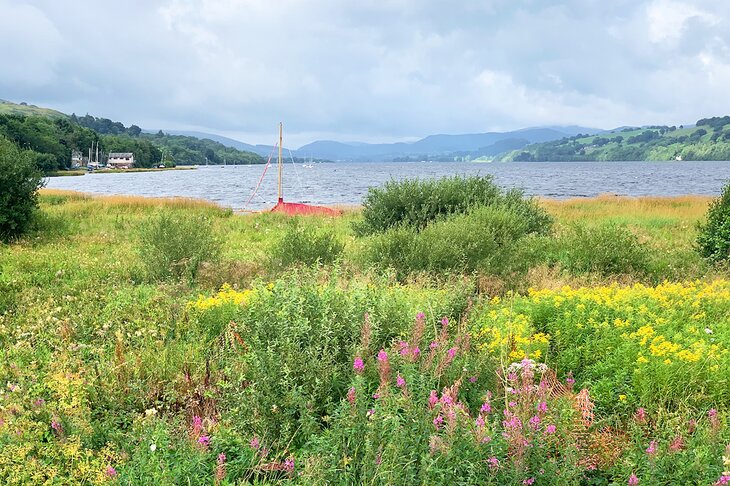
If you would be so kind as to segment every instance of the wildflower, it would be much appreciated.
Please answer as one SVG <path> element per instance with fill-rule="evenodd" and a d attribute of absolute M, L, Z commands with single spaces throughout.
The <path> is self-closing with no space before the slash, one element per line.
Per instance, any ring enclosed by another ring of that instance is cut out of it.
<path fill-rule="evenodd" d="M 480 409 L 481 412 L 486 413 L 491 413 L 492 410 L 491 405 L 488 401 L 484 403 L 483 403 Z"/>
<path fill-rule="evenodd" d="M 441 399 L 441 403 L 447 406 L 450 406 L 454 404 L 453 396 L 449 395 L 451 394 L 447 392 L 442 395 Z"/>
<path fill-rule="evenodd" d="M 429 409 L 433 409 L 438 402 L 438 396 L 436 391 L 435 390 L 431 390 L 428 400 L 428 403 Z"/>
<path fill-rule="evenodd" d="M 420 348 L 417 346 L 416 346 L 412 348 L 411 352 L 413 359 L 415 359 L 419 357 L 421 353 Z"/>
<path fill-rule="evenodd" d="M 713 433 L 717 433 L 719 430 L 721 425 L 719 419 L 717 415 L 717 410 L 713 408 L 708 411 L 708 417 L 710 422 L 711 428 Z"/>
<path fill-rule="evenodd" d="M 398 387 L 403 388 L 406 384 L 405 380 L 404 380 L 400 374 L 399 372 L 398 374 L 396 382 L 396 383 Z"/>
<path fill-rule="evenodd" d="M 566 384 L 570 387 L 571 387 L 575 384 L 575 380 L 573 377 L 572 372 L 569 372 L 567 377 L 566 380 Z"/>
<path fill-rule="evenodd" d="M 443 422 L 443 416 L 439 414 L 435 419 L 434 417 L 433 423 L 436 428 L 438 430 Z"/>
<path fill-rule="evenodd" d="M 729 484 L 730 484 L 730 475 L 723 474 L 713 486 L 725 486 Z"/>
<path fill-rule="evenodd" d="M 379 452 L 376 456 L 375 461 L 374 461 L 376 465 L 380 465 L 382 462 L 382 457 L 380 453 Z"/>
<path fill-rule="evenodd" d="M 43 399 L 37 399 L 34 403 L 34 404 L 36 407 L 40 407 L 45 404 L 45 400 Z"/>
<path fill-rule="evenodd" d="M 626 395 L 622 394 L 619 395 L 619 400 L 621 401 L 625 401 L 626 399 Z"/>
<path fill-rule="evenodd" d="M 517 406 L 517 403 L 513 401 L 509 401 L 511 402 L 508 402 L 508 407 L 513 408 Z"/>
<path fill-rule="evenodd" d="M 451 347 L 447 352 L 448 355 L 450 359 L 453 359 L 455 356 L 458 350 L 458 348 L 456 347 Z"/>
<path fill-rule="evenodd" d="M 351 387 L 348 391 L 347 395 L 347 399 L 350 404 L 353 405 L 355 404 L 356 396 L 356 391 L 355 387 Z"/>
<path fill-rule="evenodd" d="M 424 312 L 418 312 L 416 318 L 418 320 L 425 320 L 426 317 Z"/>
<path fill-rule="evenodd" d="M 252 449 L 257 450 L 258 450 L 260 446 L 260 442 L 257 436 L 254 436 L 251 440 L 249 444 Z"/>
<path fill-rule="evenodd" d="M 705 333 L 709 335 L 709 334 L 713 334 L 713 333 L 712 329 L 709 328 L 705 328 L 704 331 Z"/>
<path fill-rule="evenodd" d="M 438 347 L 439 346 L 438 342 L 434 341 L 432 341 L 429 346 L 430 349 L 432 350 Z"/>
<path fill-rule="evenodd" d="M 151 452 L 155 452 L 157 447 L 155 443 L 151 443 L 153 444 L 150 444 L 150 450 Z"/>
<path fill-rule="evenodd" d="M 531 478 L 523 480 L 522 484 L 525 485 L 529 486 L 535 483 L 535 479 L 536 478 L 532 477 Z"/>
<path fill-rule="evenodd" d="M 471 383 L 475 383 L 477 380 L 477 376 L 472 376 L 469 378 L 469 382 Z"/>
<path fill-rule="evenodd" d="M 57 421 L 54 420 L 51 422 L 51 426 L 54 431 L 58 434 L 63 434 L 63 427 L 61 423 Z"/>
<path fill-rule="evenodd" d="M 353 367 L 356 373 L 359 374 L 363 372 L 364 370 L 364 363 L 361 357 L 357 356 L 359 357 L 356 357 L 353 363 Z"/>
<path fill-rule="evenodd" d="M 444 330 L 448 325 L 449 323 L 449 319 L 447 317 L 443 317 L 441 321 L 441 323 Z"/>
<path fill-rule="evenodd" d="M 685 444 L 682 436 L 681 435 L 677 435 L 674 440 L 670 443 L 669 450 L 673 452 L 678 452 L 684 449 Z"/>
<path fill-rule="evenodd" d="M 197 434 L 201 432 L 203 428 L 202 424 L 202 420 L 201 417 L 197 416 L 193 416 L 192 421 L 192 426 L 193 432 Z"/>
<path fill-rule="evenodd" d="M 639 484 L 639 480 L 637 476 L 636 475 L 632 473 L 628 480 L 628 485 L 631 486 L 636 486 Z"/>
<path fill-rule="evenodd" d="M 481 442 L 484 444 L 485 444 L 491 441 L 492 439 L 492 437 L 490 436 L 486 436 L 482 438 Z"/>
<path fill-rule="evenodd" d="M 210 442 L 210 437 L 208 436 L 202 436 L 198 438 L 198 443 L 204 447 L 208 447 L 208 446 Z"/>
<path fill-rule="evenodd" d="M 556 431 L 556 425 L 552 424 L 549 424 L 545 429 L 545 433 L 548 434 L 554 434 Z"/>
<path fill-rule="evenodd" d="M 688 432 L 689 434 L 693 434 L 695 432 L 697 425 L 697 421 L 694 419 L 690 419 L 688 422 Z"/>
<path fill-rule="evenodd" d="M 372 398 L 376 400 L 380 398 L 380 394 L 376 392 L 372 396 Z"/>
<path fill-rule="evenodd" d="M 399 350 L 399 352 L 401 356 L 405 356 L 409 355 L 411 351 L 409 343 L 405 341 L 400 341 L 399 346 L 398 344 Z"/>
<path fill-rule="evenodd" d="M 366 416 L 367 418 L 371 418 L 375 413 L 375 410 L 371 408 L 366 412 Z"/>
<path fill-rule="evenodd" d="M 646 452 L 649 456 L 653 456 L 656 454 L 657 450 L 657 445 L 656 440 L 652 440 L 646 450 Z"/>
<path fill-rule="evenodd" d="M 378 354 L 377 356 L 377 360 L 382 363 L 384 363 L 388 361 L 388 357 L 387 352 L 383 349 L 381 349 Z"/>
<path fill-rule="evenodd" d="M 290 456 L 284 461 L 283 465 L 283 469 L 288 472 L 292 472 L 294 470 L 295 466 L 295 461 L 293 456 Z"/>
<path fill-rule="evenodd" d="M 482 416 L 480 414 L 475 420 L 475 424 L 477 428 L 480 428 L 484 426 L 485 424 L 485 422 Z"/>
<path fill-rule="evenodd" d="M 541 422 L 541 420 L 539 416 L 535 415 L 529 419 L 529 423 L 531 427 L 535 430 L 538 430 Z"/>
<path fill-rule="evenodd" d="M 640 406 L 635 413 L 634 418 L 636 422 L 641 423 L 645 423 L 647 418 L 645 409 L 641 407 Z"/>
<path fill-rule="evenodd" d="M 215 477 L 217 482 L 219 483 L 225 479 L 226 473 L 225 463 L 226 461 L 226 456 L 224 453 L 220 453 L 217 457 L 217 463 Z"/>
<path fill-rule="evenodd" d="M 108 466 L 105 471 L 105 473 L 108 477 L 112 478 L 117 476 L 117 472 L 115 468 L 111 466 Z"/>
<path fill-rule="evenodd" d="M 489 464 L 490 469 L 495 470 L 499 467 L 500 463 L 498 459 L 494 456 L 487 459 L 488 466 Z"/>
<path fill-rule="evenodd" d="M 547 404 L 545 401 L 541 401 L 538 405 L 538 412 L 543 413 L 547 413 Z"/>

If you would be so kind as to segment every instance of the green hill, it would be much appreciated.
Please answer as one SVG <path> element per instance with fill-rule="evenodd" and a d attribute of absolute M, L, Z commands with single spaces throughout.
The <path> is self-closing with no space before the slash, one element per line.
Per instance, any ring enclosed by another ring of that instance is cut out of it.
<path fill-rule="evenodd" d="M 581 134 L 555 141 L 529 145 L 521 149 L 503 153 L 495 159 L 501 161 L 639 161 L 652 160 L 656 161 L 675 160 L 730 160 L 730 116 L 699 119 L 695 127 L 656 126 L 637 128 L 626 128 L 590 136 Z"/>
<path fill-rule="evenodd" d="M 34 115 L 55 118 L 67 118 L 67 115 L 58 111 L 52 109 L 39 107 L 34 105 L 30 105 L 24 102 L 18 104 L 4 100 L 0 100 L 0 115 L 25 115 L 23 116 Z"/>

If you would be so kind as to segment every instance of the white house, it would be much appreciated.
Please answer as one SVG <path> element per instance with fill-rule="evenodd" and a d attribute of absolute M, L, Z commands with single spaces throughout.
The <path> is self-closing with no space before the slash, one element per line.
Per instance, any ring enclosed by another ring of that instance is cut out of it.
<path fill-rule="evenodd" d="M 110 153 L 108 159 L 107 163 L 107 167 L 114 168 L 132 168 L 134 165 L 134 157 L 133 153 Z"/>

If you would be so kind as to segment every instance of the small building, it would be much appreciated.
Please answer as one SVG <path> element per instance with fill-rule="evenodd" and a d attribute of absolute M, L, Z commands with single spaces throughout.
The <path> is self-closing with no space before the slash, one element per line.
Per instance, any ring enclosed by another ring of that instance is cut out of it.
<path fill-rule="evenodd" d="M 80 151 L 76 150 L 72 150 L 71 161 L 71 167 L 76 168 L 81 167 L 85 167 L 87 162 Z"/>
<path fill-rule="evenodd" d="M 107 166 L 109 168 L 113 168 L 126 169 L 134 167 L 134 157 L 133 153 L 110 153 L 108 157 Z"/>

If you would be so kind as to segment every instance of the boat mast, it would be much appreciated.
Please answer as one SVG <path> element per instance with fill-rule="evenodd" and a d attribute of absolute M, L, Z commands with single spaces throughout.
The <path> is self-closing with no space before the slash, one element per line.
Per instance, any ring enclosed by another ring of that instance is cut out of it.
<path fill-rule="evenodd" d="M 278 202 L 283 202 L 282 185 L 282 171 L 283 167 L 282 162 L 282 151 L 283 125 L 281 121 L 280 123 L 279 145 L 278 158 Z"/>

